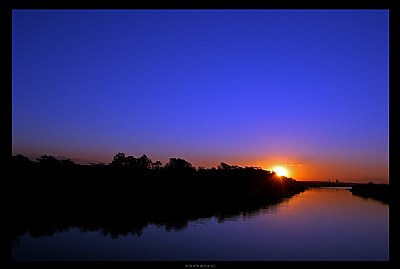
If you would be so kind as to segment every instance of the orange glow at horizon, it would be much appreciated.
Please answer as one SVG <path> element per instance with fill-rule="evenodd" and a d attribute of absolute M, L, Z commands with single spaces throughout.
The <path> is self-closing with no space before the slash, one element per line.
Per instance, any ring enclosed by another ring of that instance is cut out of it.
<path fill-rule="evenodd" d="M 272 170 L 279 176 L 281 176 L 288 177 L 289 173 L 287 169 L 286 168 L 281 166 L 276 166 L 278 167 L 274 167 Z"/>
<path fill-rule="evenodd" d="M 251 156 L 249 155 L 223 155 L 209 156 L 205 154 L 200 156 L 196 154 L 176 155 L 176 157 L 183 158 L 197 168 L 201 166 L 207 168 L 217 167 L 222 162 L 232 165 L 237 165 L 241 167 L 259 167 L 265 170 L 277 172 L 278 177 L 282 175 L 299 181 L 308 180 L 316 180 L 350 182 L 355 182 L 366 183 L 371 181 L 375 183 L 389 183 L 389 176 L 387 160 L 383 159 L 379 163 L 370 161 L 367 157 L 363 156 L 360 157 L 354 156 L 351 162 L 344 158 L 338 158 L 322 156 L 312 160 L 306 160 L 302 156 L 286 153 L 285 155 L 283 154 L 271 156 L 263 154 Z M 57 156 L 65 156 L 73 159 L 76 163 L 89 164 L 89 162 L 97 163 L 102 162 L 109 165 L 117 151 L 102 151 L 98 149 L 94 149 L 90 151 L 80 150 L 74 154 L 66 149 L 65 151 L 61 150 L 44 149 L 43 151 L 50 155 Z M 154 161 L 161 160 L 163 167 L 169 160 L 169 155 L 150 153 L 146 155 Z M 42 155 L 39 149 L 33 148 L 31 152 L 21 152 L 32 160 L 34 160 Z M 127 151 L 126 154 L 140 157 L 142 153 L 138 153 Z M 277 168 L 279 167 L 285 169 L 287 174 L 280 173 Z M 19 153 L 16 149 L 13 149 L 15 153 Z"/>

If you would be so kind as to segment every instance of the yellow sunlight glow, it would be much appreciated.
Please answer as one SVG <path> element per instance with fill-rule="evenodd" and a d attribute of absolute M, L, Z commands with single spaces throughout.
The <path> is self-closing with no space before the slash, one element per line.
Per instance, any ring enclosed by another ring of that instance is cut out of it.
<path fill-rule="evenodd" d="M 277 176 L 281 176 L 288 177 L 288 173 L 289 174 L 287 169 L 283 167 L 279 166 L 277 167 L 276 167 L 272 169 L 277 175 Z"/>

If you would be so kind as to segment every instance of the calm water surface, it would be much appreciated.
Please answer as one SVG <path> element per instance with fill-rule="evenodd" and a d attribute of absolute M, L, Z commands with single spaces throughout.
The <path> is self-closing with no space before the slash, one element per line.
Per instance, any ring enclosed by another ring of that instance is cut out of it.
<path fill-rule="evenodd" d="M 98 232 L 83 232 L 76 228 L 72 228 L 49 237 L 35 238 L 28 235 L 22 236 L 20 242 L 13 247 L 12 260 L 92 260 L 155 261 L 249 261 L 361 261 L 387 261 L 389 257 L 389 206 L 370 199 L 359 198 L 346 189 L 318 188 L 308 190 L 270 209 L 264 209 L 249 215 L 242 215 L 220 222 L 215 218 L 197 220 L 189 223 L 187 227 L 180 231 L 166 231 L 164 227 L 147 226 L 140 236 L 135 235 L 121 236 L 116 239 L 102 235 Z"/>

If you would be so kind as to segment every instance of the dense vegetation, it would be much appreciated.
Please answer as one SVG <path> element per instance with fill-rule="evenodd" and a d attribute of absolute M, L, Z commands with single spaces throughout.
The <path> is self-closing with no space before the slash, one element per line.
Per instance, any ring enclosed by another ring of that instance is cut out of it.
<path fill-rule="evenodd" d="M 390 189 L 388 184 L 376 184 L 372 182 L 370 182 L 366 184 L 358 184 L 352 187 L 350 190 L 354 195 L 357 195 L 364 198 L 370 198 L 381 201 L 382 202 L 386 204 L 390 204 Z"/>
<path fill-rule="evenodd" d="M 41 236 L 72 227 L 77 227 L 83 230 L 99 230 L 114 237 L 130 233 L 139 235 L 144 227 L 151 223 L 164 226 L 168 229 L 182 229 L 187 225 L 188 221 L 215 216 L 221 221 L 230 216 L 247 213 L 276 204 L 306 189 L 307 188 L 292 178 L 279 177 L 273 172 L 254 167 L 242 167 L 222 163 L 216 168 L 193 167 L 188 161 L 178 158 L 172 158 L 163 167 L 160 161 L 153 162 L 145 155 L 138 158 L 117 153 L 110 164 L 101 164 L 79 165 L 70 160 L 58 160 L 52 156 L 44 155 L 34 161 L 22 155 L 13 156 L 11 166 L 12 172 L 11 189 L 13 200 L 13 239 L 27 232 L 35 236 Z"/>

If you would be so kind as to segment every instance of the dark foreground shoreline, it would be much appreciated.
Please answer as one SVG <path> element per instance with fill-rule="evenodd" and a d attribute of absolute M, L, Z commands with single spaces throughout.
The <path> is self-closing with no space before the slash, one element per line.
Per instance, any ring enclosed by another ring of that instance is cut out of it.
<path fill-rule="evenodd" d="M 116 237 L 129 234 L 140 236 L 144 228 L 151 224 L 163 227 L 167 230 L 181 230 L 186 228 L 189 222 L 204 218 L 216 217 L 221 222 L 234 216 L 251 214 L 261 209 L 272 207 L 312 187 L 351 187 L 350 191 L 355 195 L 377 199 L 385 203 L 389 202 L 389 187 L 375 184 L 359 184 L 335 182 L 307 181 L 297 181 L 291 178 L 277 176 L 274 172 L 255 167 L 239 167 L 222 163 L 216 168 L 194 168 L 185 160 L 173 158 L 164 167 L 159 163 L 154 163 L 144 155 L 138 159 L 118 153 L 110 165 L 98 164 L 78 165 L 70 161 L 59 161 L 50 156 L 44 156 L 37 162 L 33 162 L 23 156 L 17 156 L 10 165 L 11 172 L 8 181 L 12 207 L 11 212 L 11 241 L 17 243 L 20 237 L 27 233 L 34 237 L 50 236 L 57 232 L 75 228 L 85 231 L 99 231 L 106 236 Z"/>
<path fill-rule="evenodd" d="M 377 184 L 370 182 L 369 183 L 363 184 L 357 184 L 350 189 L 348 190 L 352 192 L 352 194 L 365 198 L 369 198 L 374 199 L 380 201 L 385 204 L 390 204 L 391 198 L 389 184 Z"/>
<path fill-rule="evenodd" d="M 50 236 L 55 233 L 73 228 L 78 228 L 83 231 L 99 231 L 106 236 L 116 237 L 129 234 L 140 236 L 144 228 L 151 224 L 163 227 L 167 230 L 180 230 L 185 228 L 189 222 L 197 219 L 215 217 L 221 222 L 228 218 L 242 214 L 246 215 L 264 208 L 272 207 L 289 198 L 308 189 L 293 178 L 279 177 L 274 173 L 259 168 L 231 166 L 224 164 L 217 168 L 207 169 L 195 169 L 189 165 L 150 169 L 109 165 L 47 165 L 33 164 L 23 165 L 17 163 L 12 165 L 12 175 L 9 179 L 12 209 L 11 214 L 12 227 L 11 240 L 16 244 L 21 236 L 27 233 L 34 237 Z"/>
<path fill-rule="evenodd" d="M 354 195 L 360 196 L 360 197 L 368 199 L 372 199 L 377 200 L 385 204 L 390 204 L 390 191 L 389 184 L 377 184 L 372 182 L 366 183 L 337 182 L 319 181 L 298 181 L 304 186 L 308 188 L 332 187 L 343 188 L 347 188 Z"/>

